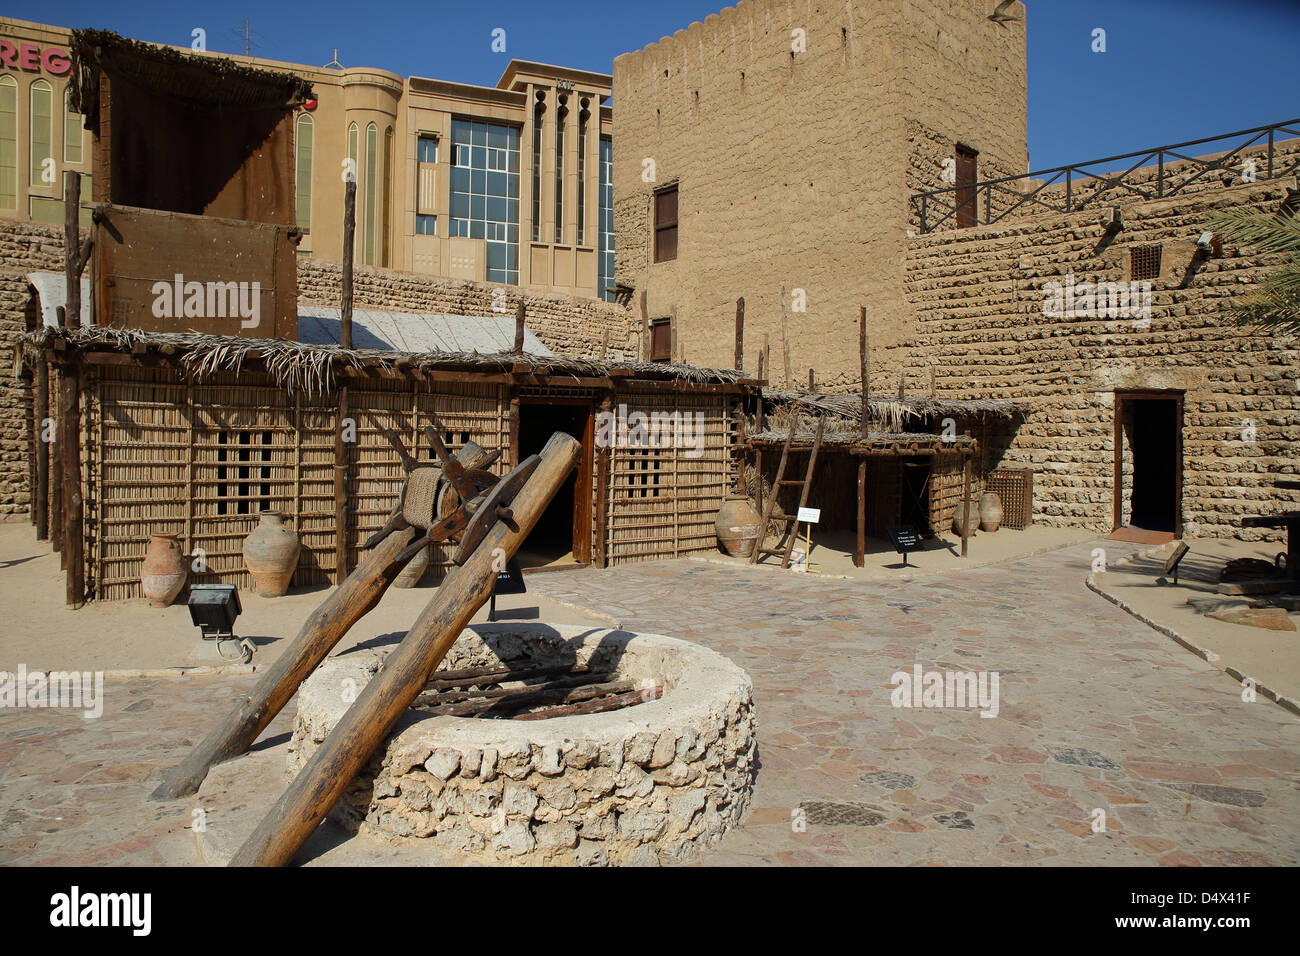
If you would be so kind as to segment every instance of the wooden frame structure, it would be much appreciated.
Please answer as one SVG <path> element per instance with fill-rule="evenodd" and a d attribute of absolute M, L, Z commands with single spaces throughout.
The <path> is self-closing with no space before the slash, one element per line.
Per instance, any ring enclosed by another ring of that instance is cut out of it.
<path fill-rule="evenodd" d="M 99 329 L 41 330 L 23 338 L 24 361 L 35 370 L 48 359 L 75 383 L 83 410 L 74 450 L 84 468 L 79 487 L 87 509 L 77 539 L 86 542 L 81 568 L 86 596 L 104 601 L 139 596 L 139 570 L 150 533 L 175 531 L 190 556 L 208 570 L 191 573 L 191 582 L 250 585 L 240 548 L 262 509 L 283 510 L 303 544 L 293 586 L 335 583 L 360 561 L 360 543 L 382 524 L 404 480 L 400 461 L 379 428 L 393 429 L 421 461 L 433 456 L 421 430 L 435 414 L 444 426 L 443 440 L 454 453 L 470 441 L 503 455 L 495 467 L 504 472 L 518 462 L 520 405 L 533 401 L 576 403 L 590 408 L 579 475 L 575 557 L 598 566 L 678 556 L 715 547 L 715 517 L 730 486 L 735 437 L 731 419 L 740 397 L 757 383 L 733 373 L 656 363 L 603 363 L 557 357 L 455 355 L 352 351 L 279 342 Z M 597 446 L 591 430 L 600 411 L 692 416 L 701 448 Z M 355 429 L 345 472 L 337 469 L 336 436 Z M 434 545 L 430 570 L 436 579 L 451 566 L 447 549 Z M 50 480 L 45 496 L 50 515 L 62 514 L 56 500 L 59 480 Z"/>

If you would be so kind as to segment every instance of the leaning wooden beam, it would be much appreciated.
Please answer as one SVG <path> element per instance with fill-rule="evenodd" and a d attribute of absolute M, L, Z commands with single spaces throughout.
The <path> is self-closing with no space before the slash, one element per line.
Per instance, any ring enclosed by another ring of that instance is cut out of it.
<path fill-rule="evenodd" d="M 365 553 L 356 570 L 311 614 L 292 643 L 271 665 L 260 681 L 196 747 L 184 761 L 173 769 L 152 794 L 152 800 L 174 800 L 195 793 L 213 765 L 244 754 L 327 654 L 360 618 L 376 606 L 402 567 L 395 558 L 414 539 L 417 529 L 407 528 L 388 535 L 373 549 Z"/>
<path fill-rule="evenodd" d="M 288 864 L 419 693 L 469 621 L 490 595 L 497 576 L 497 561 L 513 556 L 580 459 L 581 445 L 572 437 L 556 433 L 541 452 L 539 464 L 510 505 L 515 525 L 497 520 L 464 563 L 450 571 L 417 621 L 325 740 L 312 755 L 285 792 L 230 861 L 232 866 Z"/>
<path fill-rule="evenodd" d="M 738 371 L 743 371 L 743 342 L 744 336 L 745 302 L 744 297 L 738 297 L 736 304 L 734 358 L 734 368 Z"/>

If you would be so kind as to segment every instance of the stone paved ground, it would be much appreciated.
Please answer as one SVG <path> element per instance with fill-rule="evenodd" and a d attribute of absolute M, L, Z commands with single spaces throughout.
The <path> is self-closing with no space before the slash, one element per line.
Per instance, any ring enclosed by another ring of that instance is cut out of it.
<path fill-rule="evenodd" d="M 751 814 L 704 862 L 721 864 L 1067 863 L 1296 864 L 1300 831 L 1300 720 L 1271 702 L 1244 703 L 1234 681 L 1085 589 L 1089 544 L 1004 565 L 896 582 L 853 582 L 685 561 L 531 577 L 530 588 L 613 615 L 626 626 L 696 640 L 729 655 L 755 679 L 761 766 Z M 63 710 L 0 711 L 0 864 L 183 864 L 194 860 L 189 803 L 153 804 L 145 798 L 162 774 L 219 715 L 250 678 L 120 681 L 108 685 L 104 718 L 87 721 Z M 997 718 L 980 718 L 975 711 L 899 709 L 890 705 L 891 674 L 919 663 L 927 669 L 998 671 L 1001 707 Z M 289 718 L 283 713 L 267 733 L 280 748 Z M 1091 832 L 1091 812 L 1106 811 L 1106 833 Z M 792 831 L 791 812 L 802 806 L 805 831 Z"/>
<path fill-rule="evenodd" d="M 1300 720 L 1270 701 L 1242 702 L 1240 687 L 1221 672 L 1083 588 L 1093 543 L 1003 565 L 897 583 L 835 581 L 773 571 L 724 569 L 696 562 L 671 562 L 536 578 L 535 589 L 612 615 L 628 628 L 658 631 L 709 645 L 739 663 L 754 678 L 761 766 L 752 809 L 743 827 L 730 833 L 706 862 L 718 864 L 1006 864 L 1295 864 L 1300 850 Z M 1000 713 L 983 719 L 974 711 L 901 709 L 891 706 L 891 675 L 919 663 L 927 670 L 988 670 L 1000 673 Z M 802 805 L 808 829 L 794 833 L 790 815 Z M 1093 833 L 1091 813 L 1105 810 L 1106 832 Z"/>

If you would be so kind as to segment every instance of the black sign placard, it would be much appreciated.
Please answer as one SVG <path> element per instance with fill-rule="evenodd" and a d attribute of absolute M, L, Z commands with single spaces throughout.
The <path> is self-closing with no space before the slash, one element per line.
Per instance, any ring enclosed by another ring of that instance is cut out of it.
<path fill-rule="evenodd" d="M 921 534 L 915 526 L 891 526 L 887 528 L 887 533 L 897 551 L 902 554 L 922 548 Z"/>
<path fill-rule="evenodd" d="M 526 587 L 520 566 L 514 557 L 508 560 L 506 568 L 499 572 L 494 583 L 493 594 L 521 594 L 526 593 Z"/>

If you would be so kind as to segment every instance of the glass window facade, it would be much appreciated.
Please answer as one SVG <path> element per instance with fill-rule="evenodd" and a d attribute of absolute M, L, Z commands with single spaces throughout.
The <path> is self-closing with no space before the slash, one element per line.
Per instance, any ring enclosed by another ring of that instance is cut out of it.
<path fill-rule="evenodd" d="M 83 116 L 71 107 L 71 85 L 64 89 L 64 155 L 65 163 L 72 164 L 80 164 L 83 160 Z"/>
<path fill-rule="evenodd" d="M 58 181 L 56 177 L 48 182 L 42 177 L 45 173 L 46 161 L 52 157 L 53 97 L 53 89 L 47 81 L 39 79 L 33 82 L 30 90 L 31 106 L 30 170 L 31 184 L 48 186 Z"/>
<path fill-rule="evenodd" d="M 417 214 L 416 219 L 416 235 L 436 236 L 436 229 L 437 217 L 433 215 L 423 215 Z"/>
<path fill-rule="evenodd" d="M 449 236 L 463 236 L 486 240 L 486 281 L 518 284 L 519 165 L 519 129 L 513 126 L 466 120 L 452 120 L 453 167 L 451 171 Z"/>
<path fill-rule="evenodd" d="M 305 112 L 300 114 L 296 122 L 296 155 L 295 188 L 296 221 L 298 226 L 305 232 L 310 232 L 314 126 L 314 122 L 311 116 Z"/>
<path fill-rule="evenodd" d="M 17 148 L 17 83 L 11 75 L 0 76 L 0 208 L 14 210 L 17 205 Z"/>
<path fill-rule="evenodd" d="M 420 136 L 417 141 L 417 162 L 422 163 L 434 163 L 438 162 L 437 151 L 438 142 L 436 138 L 428 136 Z"/>
<path fill-rule="evenodd" d="M 599 164 L 598 223 L 599 235 L 597 295 L 610 303 L 616 300 L 614 293 L 606 288 L 614 283 L 615 269 L 612 168 L 612 140 L 600 139 Z"/>

